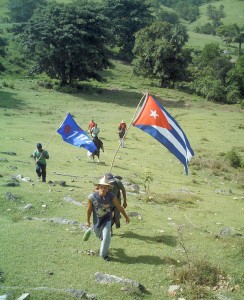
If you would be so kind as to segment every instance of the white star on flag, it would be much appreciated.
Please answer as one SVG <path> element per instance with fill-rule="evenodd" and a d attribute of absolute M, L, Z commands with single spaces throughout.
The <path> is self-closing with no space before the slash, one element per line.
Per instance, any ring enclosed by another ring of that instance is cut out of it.
<path fill-rule="evenodd" d="M 157 116 L 158 118 L 158 115 L 156 111 L 157 110 L 153 111 L 151 109 L 151 113 L 150 116 L 154 117 L 155 120 L 156 118 Z"/>

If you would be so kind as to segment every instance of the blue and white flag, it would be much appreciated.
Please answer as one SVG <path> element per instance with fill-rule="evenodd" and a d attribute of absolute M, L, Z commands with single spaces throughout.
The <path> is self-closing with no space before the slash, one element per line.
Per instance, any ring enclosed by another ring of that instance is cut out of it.
<path fill-rule="evenodd" d="M 83 129 L 78 126 L 72 117 L 70 113 L 68 113 L 65 119 L 61 125 L 57 130 L 57 131 L 62 137 L 65 142 L 69 143 L 74 146 L 79 147 L 83 147 L 92 153 L 96 151 L 98 149 L 97 148 L 93 142 L 86 133 Z"/>
<path fill-rule="evenodd" d="M 150 95 L 147 96 L 139 113 L 133 123 L 133 125 L 146 132 L 156 139 L 162 144 L 173 154 L 181 161 L 185 168 L 186 175 L 188 175 L 188 164 L 191 159 L 194 155 L 194 153 L 186 136 L 181 128 L 174 118 L 169 114 L 161 104 Z"/>

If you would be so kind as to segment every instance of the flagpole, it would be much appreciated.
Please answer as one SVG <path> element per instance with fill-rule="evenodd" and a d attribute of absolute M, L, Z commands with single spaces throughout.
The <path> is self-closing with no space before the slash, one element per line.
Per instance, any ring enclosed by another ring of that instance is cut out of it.
<path fill-rule="evenodd" d="M 53 133 L 51 137 L 46 145 L 45 150 L 47 149 L 47 148 L 54 136 L 57 131 L 57 130 L 63 123 L 67 116 L 68 115 L 66 115 L 62 122 L 61 124 L 60 122 L 60 124 L 57 128 Z"/>
<path fill-rule="evenodd" d="M 148 92 L 147 92 L 145 93 L 144 93 L 137 106 L 132 118 L 130 123 L 128 127 L 125 132 L 124 136 L 123 136 L 122 140 L 123 142 L 125 138 L 129 129 L 132 124 L 136 114 L 138 110 L 141 103 L 145 96 L 147 97 L 148 96 Z M 118 147 L 113 158 L 109 171 L 110 173 L 111 171 L 112 170 L 115 159 L 116 156 L 120 148 L 122 143 L 120 142 Z"/>
<path fill-rule="evenodd" d="M 46 145 L 47 146 L 43 149 L 46 150 L 47 148 L 54 136 L 57 131 L 57 130 L 63 123 L 65 119 L 67 116 L 66 114 L 66 116 L 62 122 L 62 123 L 60 123 L 59 127 L 54 131 L 51 137 Z M 40 158 L 39 157 L 38 162 L 42 157 L 44 153 L 45 152 L 42 152 Z"/>

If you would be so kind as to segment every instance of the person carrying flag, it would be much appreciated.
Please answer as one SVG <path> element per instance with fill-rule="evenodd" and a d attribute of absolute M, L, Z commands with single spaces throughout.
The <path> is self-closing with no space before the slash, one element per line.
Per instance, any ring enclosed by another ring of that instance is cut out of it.
<path fill-rule="evenodd" d="M 36 163 L 36 172 L 38 176 L 38 180 L 40 181 L 42 177 L 42 182 L 46 182 L 46 168 L 47 162 L 46 164 L 46 159 L 49 159 L 49 155 L 47 151 L 43 149 L 41 143 L 37 143 L 37 149 L 34 151 L 33 156 L 34 159 Z"/>
<path fill-rule="evenodd" d="M 86 221 L 86 226 L 89 227 L 91 226 L 91 220 L 90 222 L 91 214 L 93 214 L 93 219 L 94 231 L 97 237 L 101 240 L 100 251 L 100 255 L 104 260 L 109 261 L 108 253 L 111 240 L 111 218 L 112 220 L 111 211 L 111 206 L 114 205 L 121 212 L 125 219 L 127 224 L 131 221 L 130 220 L 123 207 L 119 203 L 117 197 L 113 193 L 109 192 L 110 185 L 108 180 L 106 176 L 102 177 L 97 185 L 98 189 L 88 196 L 87 214 Z"/>

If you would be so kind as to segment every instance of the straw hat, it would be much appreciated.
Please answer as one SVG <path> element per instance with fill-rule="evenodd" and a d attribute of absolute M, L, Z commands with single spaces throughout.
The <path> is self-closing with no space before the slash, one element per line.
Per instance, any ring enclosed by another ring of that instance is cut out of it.
<path fill-rule="evenodd" d="M 122 119 L 121 123 L 125 123 Z"/>
<path fill-rule="evenodd" d="M 109 186 L 111 186 L 107 177 L 105 176 L 104 176 L 98 181 L 100 182 L 95 185 L 103 185 L 111 187 Z"/>

